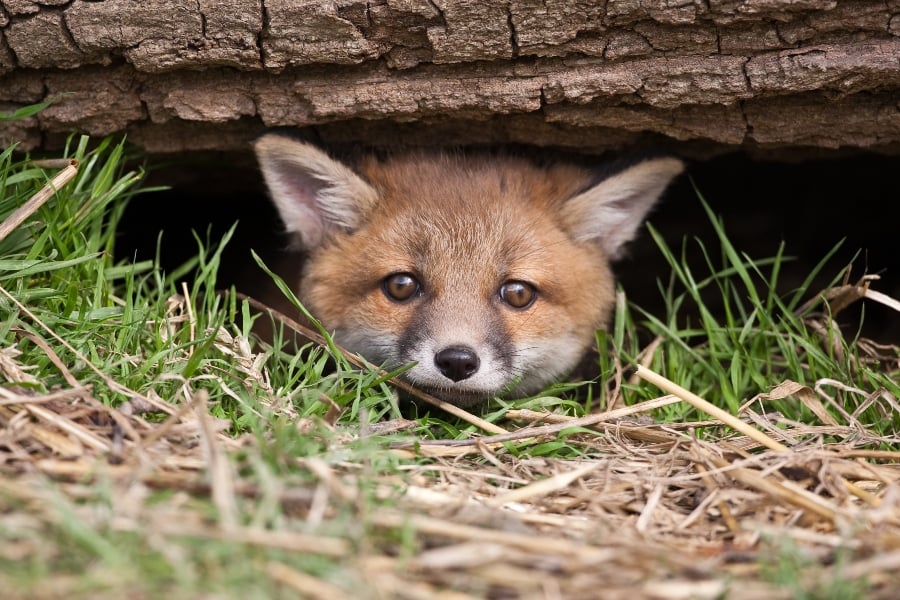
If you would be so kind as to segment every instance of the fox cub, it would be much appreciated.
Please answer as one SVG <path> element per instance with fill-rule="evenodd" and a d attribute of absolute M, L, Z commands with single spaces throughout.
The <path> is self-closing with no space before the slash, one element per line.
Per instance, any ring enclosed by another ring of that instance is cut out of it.
<path fill-rule="evenodd" d="M 299 298 L 344 347 L 388 368 L 415 363 L 404 375 L 411 384 L 459 406 L 468 406 L 497 395 L 532 394 L 569 372 L 591 346 L 595 329 L 606 326 L 614 301 L 614 281 L 609 262 L 618 258 L 666 187 L 684 168 L 674 157 L 645 160 L 600 180 L 589 170 L 565 163 L 541 168 L 522 158 L 415 153 L 380 159 L 370 156 L 351 168 L 311 145 L 270 133 L 257 141 L 255 148 L 264 178 L 285 226 L 306 257 L 292 274 Z"/>

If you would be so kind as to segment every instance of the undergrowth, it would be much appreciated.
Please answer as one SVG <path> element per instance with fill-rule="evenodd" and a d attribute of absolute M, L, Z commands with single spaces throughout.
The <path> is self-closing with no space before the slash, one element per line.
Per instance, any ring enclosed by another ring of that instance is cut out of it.
<path fill-rule="evenodd" d="M 279 326 L 274 345 L 254 344 L 251 326 L 261 315 L 241 296 L 217 285 L 223 250 L 233 232 L 215 241 L 198 232 L 196 258 L 167 273 L 156 260 L 135 263 L 114 254 L 116 227 L 127 203 L 141 192 L 141 173 L 121 142 L 110 139 L 95 142 L 74 137 L 61 156 L 78 160 L 78 175 L 0 243 L 0 390 L 9 396 L 0 409 L 6 428 L 0 435 L 1 469 L 7 478 L 40 471 L 48 477 L 32 495 L 0 485 L 0 515 L 24 515 L 35 500 L 46 506 L 33 521 L 0 518 L 0 584 L 16 595 L 55 595 L 44 579 L 71 594 L 193 595 L 202 592 L 272 597 L 284 585 L 305 597 L 369 596 L 367 571 L 338 558 L 367 552 L 411 559 L 428 546 L 409 525 L 394 525 L 382 512 L 395 506 L 410 482 L 408 471 L 417 470 L 417 486 L 441 479 L 428 471 L 438 465 L 393 450 L 441 440 L 469 440 L 479 427 L 418 402 L 413 410 L 401 400 L 389 374 L 355 366 L 327 337 L 325 346 L 309 343 L 296 352 L 278 342 L 291 331 Z M 599 374 L 592 386 L 565 382 L 529 399 L 494 400 L 482 410 L 485 421 L 499 424 L 514 411 L 529 409 L 576 417 L 660 397 L 660 391 L 630 375 L 638 362 L 734 414 L 783 382 L 794 382 L 807 392 L 766 399 L 764 411 L 777 411 L 781 424 L 820 425 L 822 398 L 834 421 L 832 430 L 800 434 L 800 440 L 838 441 L 848 448 L 891 448 L 898 436 L 898 349 L 862 343 L 836 326 L 835 288 L 862 289 L 839 271 L 822 290 L 809 289 L 831 264 L 827 255 L 799 288 L 785 292 L 778 285 L 786 250 L 778 246 L 770 259 L 749 258 L 732 245 L 720 219 L 707 207 L 714 242 L 688 239 L 680 250 L 669 247 L 655 228 L 649 228 L 672 272 L 659 283 L 667 311 L 655 315 L 627 302 L 623 291 L 610 332 L 598 334 Z M 123 482 L 111 475 L 94 478 L 100 463 L 72 477 L 28 461 L 59 459 L 66 441 L 25 437 L 23 427 L 43 413 L 9 408 L 27 397 L 42 398 L 67 389 L 72 400 L 60 414 L 79 408 L 103 416 L 92 425 L 122 427 L 108 446 L 74 431 L 70 461 L 96 449 L 109 465 L 132 460 L 124 440 L 146 439 L 138 445 L 163 470 L 209 471 L 208 480 L 166 486 L 162 477 L 144 481 L 139 505 L 164 506 L 186 524 L 181 535 L 167 529 L 165 515 L 150 518 L 136 508 L 115 522 Z M 511 460 L 585 461 L 604 455 L 582 437 L 599 435 L 584 426 L 546 437 L 505 441 L 501 447 Z M 53 173 L 8 148 L 0 154 L 0 224 L 48 182 Z M 352 547 L 321 553 L 237 538 L 238 527 L 292 532 L 350 541 Z M 797 584 L 803 561 L 783 546 L 776 565 L 760 562 L 759 578 L 776 582 L 785 577 Z M 672 426 L 706 417 L 686 403 L 673 403 L 651 412 L 653 425 Z M 496 456 L 486 451 L 471 456 L 469 466 L 512 482 L 518 471 L 499 467 Z M 104 407 L 142 418 L 137 438 Z M 687 244 L 699 244 L 706 259 L 702 269 L 685 260 Z M 232 475 L 216 475 L 218 446 L 223 447 Z M 192 415 L 188 446 L 175 443 L 186 417 Z M 713 427 L 696 435 L 714 441 L 730 433 Z M 333 475 L 340 466 L 352 475 L 352 489 Z M 86 481 L 91 493 L 53 483 Z M 312 593 L 305 576 L 321 580 L 324 592 Z M 853 426 L 873 432 L 869 437 L 852 438 Z M 225 524 L 218 538 L 209 532 L 208 523 Z M 722 311 L 706 305 L 711 292 Z M 858 578 L 842 588 L 860 591 Z M 204 447 L 202 461 L 189 448 Z M 38 441 L 56 449 L 44 455 Z M 85 501 L 95 509 L 85 521 Z M 222 486 L 237 499 L 232 506 Z M 258 578 L 263 563 L 269 578 Z M 454 585 L 436 580 L 437 589 Z"/>

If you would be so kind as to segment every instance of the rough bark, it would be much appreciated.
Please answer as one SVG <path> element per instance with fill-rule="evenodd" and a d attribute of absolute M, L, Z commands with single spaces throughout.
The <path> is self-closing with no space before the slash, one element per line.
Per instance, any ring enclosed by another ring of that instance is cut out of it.
<path fill-rule="evenodd" d="M 314 127 L 325 139 L 371 143 L 476 143 L 517 142 L 593 151 L 642 142 L 679 144 L 687 152 L 708 153 L 728 149 L 864 148 L 900 154 L 900 0 L 605 0 L 487 0 L 336 0 L 0 0 L 0 112 L 52 98 L 56 102 L 28 122 L 0 123 L 0 142 L 20 141 L 25 148 L 52 145 L 68 132 L 83 131 L 96 135 L 127 131 L 132 141 L 152 151 L 245 148 L 249 140 L 267 127 Z"/>

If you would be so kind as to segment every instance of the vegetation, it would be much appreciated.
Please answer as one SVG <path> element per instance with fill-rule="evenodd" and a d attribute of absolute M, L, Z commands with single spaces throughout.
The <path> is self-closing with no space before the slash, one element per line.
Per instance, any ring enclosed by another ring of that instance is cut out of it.
<path fill-rule="evenodd" d="M 443 411 L 426 397 L 402 403 L 393 377 L 346 355 L 326 337 L 293 353 L 254 343 L 250 326 L 260 313 L 251 301 L 216 285 L 224 240 L 197 239 L 197 258 L 168 274 L 154 261 L 132 263 L 113 254 L 117 223 L 127 202 L 140 192 L 141 173 L 129 171 L 122 142 L 73 139 L 59 163 L 41 166 L 7 149 L 0 156 L 0 578 L 5 597 L 236 597 L 369 598 L 494 597 L 718 597 L 889 598 L 895 593 L 900 563 L 900 509 L 897 502 L 900 351 L 843 331 L 834 323 L 844 306 L 866 299 L 897 309 L 896 302 L 877 293 L 873 276 L 850 282 L 842 272 L 820 293 L 809 289 L 818 273 L 786 295 L 778 286 L 785 250 L 760 261 L 731 246 L 723 225 L 710 210 L 714 244 L 702 243 L 707 266 L 701 274 L 650 228 L 671 267 L 671 278 L 660 285 L 668 310 L 657 316 L 630 304 L 622 292 L 611 332 L 598 334 L 600 376 L 592 384 L 561 384 L 534 398 L 492 401 L 479 415 Z M 740 419 L 710 418 L 696 402 L 665 394 L 643 379 L 657 373 Z M 18 225 L 16 215 L 72 158 L 71 179 Z M 279 338 L 294 333 L 275 316 Z"/>

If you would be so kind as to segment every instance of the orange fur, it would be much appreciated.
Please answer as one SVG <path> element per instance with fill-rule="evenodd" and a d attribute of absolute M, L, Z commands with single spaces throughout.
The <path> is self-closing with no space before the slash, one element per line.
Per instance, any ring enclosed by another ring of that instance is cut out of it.
<path fill-rule="evenodd" d="M 343 165 L 320 172 L 324 157 L 314 148 L 276 136 L 266 136 L 256 145 L 265 175 L 289 230 L 297 232 L 309 255 L 298 286 L 300 298 L 326 328 L 336 331 L 336 340 L 376 361 L 395 367 L 415 359 L 419 364 L 406 373 L 410 381 L 463 406 L 500 393 L 530 394 L 566 373 L 588 349 L 596 329 L 606 326 L 614 300 L 614 283 L 608 255 L 618 252 L 618 245 L 604 248 L 603 237 L 602 225 L 595 236 L 581 225 L 591 220 L 577 211 L 594 210 L 603 182 L 591 188 L 592 172 L 569 164 L 540 168 L 525 160 L 506 157 L 479 158 L 442 154 L 412 154 L 384 160 L 366 159 L 354 170 L 360 179 L 346 183 L 355 192 L 334 199 L 321 190 L 344 176 Z M 674 159 L 661 159 L 659 181 L 644 206 L 636 209 L 613 207 L 613 215 L 625 214 L 639 221 L 682 165 Z M 421 284 L 420 293 L 404 303 L 390 299 L 381 286 L 387 275 L 408 272 Z M 462 348 L 474 356 L 475 373 L 451 374 L 438 365 L 441 349 Z M 532 305 L 517 309 L 504 302 L 498 291 L 505 282 L 525 282 L 538 291 Z M 292 214 L 321 214 L 321 223 L 287 222 Z M 648 178 L 643 173 L 640 179 L 606 190 L 611 196 Z M 634 231 L 608 233 L 629 240 Z M 297 202 L 306 203 L 301 211 L 296 211 Z M 308 162 L 318 170 L 303 170 Z"/>

